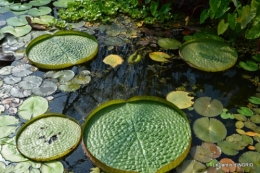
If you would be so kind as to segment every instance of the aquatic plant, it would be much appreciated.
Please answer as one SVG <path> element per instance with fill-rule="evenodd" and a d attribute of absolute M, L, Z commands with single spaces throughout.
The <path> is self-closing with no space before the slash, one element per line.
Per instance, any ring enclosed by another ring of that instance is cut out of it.
<path fill-rule="evenodd" d="M 148 54 L 150 55 L 149 56 L 152 60 L 160 62 L 169 62 L 170 57 L 171 56 L 166 53 L 162 52 L 152 52 Z"/>
<path fill-rule="evenodd" d="M 157 97 L 147 96 L 136 96 L 126 101 L 124 100 L 113 100 L 103 104 L 91 112 L 88 116 L 83 126 L 83 142 L 85 151 L 93 163 L 105 171 L 117 173 L 128 171 L 135 172 L 165 172 L 177 166 L 187 156 L 191 142 L 191 135 L 190 126 L 186 118 L 184 113 L 171 103 Z M 167 119 L 167 123 L 165 125 L 165 119 Z M 142 162 L 146 159 L 146 163 Z M 177 149 L 176 145 L 180 146 Z M 119 164 L 123 161 L 124 164 Z M 141 140 L 142 145 L 139 144 Z M 101 130 L 103 133 L 99 133 Z"/>
<path fill-rule="evenodd" d="M 214 117 L 218 115 L 222 112 L 223 108 L 223 106 L 221 102 L 216 99 L 212 99 L 209 97 L 201 97 L 197 99 L 196 99 L 194 103 L 194 108 L 197 113 L 203 116 L 210 117 Z"/>
<path fill-rule="evenodd" d="M 194 102 L 192 100 L 194 97 L 189 96 L 189 93 L 188 92 L 180 91 L 173 91 L 169 92 L 166 96 L 166 100 L 167 100 L 172 103 L 176 105 L 178 108 L 183 109 L 187 108 L 193 105 Z"/>
<path fill-rule="evenodd" d="M 124 62 L 123 58 L 118 55 L 112 54 L 107 56 L 103 59 L 103 61 L 104 63 L 111 66 L 113 68 L 117 67 L 117 66 L 122 64 Z"/>

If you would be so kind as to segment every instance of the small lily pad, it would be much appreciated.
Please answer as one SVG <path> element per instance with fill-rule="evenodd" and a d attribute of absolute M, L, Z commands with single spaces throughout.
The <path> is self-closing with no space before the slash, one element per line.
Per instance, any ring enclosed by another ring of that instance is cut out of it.
<path fill-rule="evenodd" d="M 221 169 L 225 172 L 234 172 L 236 170 L 236 166 L 234 161 L 228 158 L 223 158 L 219 161 L 221 165 L 228 165 L 226 166 L 222 166 Z"/>
<path fill-rule="evenodd" d="M 228 141 L 221 141 L 216 144 L 221 148 L 221 149 L 224 154 L 231 156 L 238 154 L 239 150 L 238 152 L 239 149 L 236 143 Z"/>
<path fill-rule="evenodd" d="M 166 53 L 162 52 L 151 52 L 153 53 L 149 53 L 149 57 L 153 60 L 159 62 L 169 62 L 169 60 L 170 56 Z"/>
<path fill-rule="evenodd" d="M 246 116 L 252 116 L 254 114 L 252 110 L 246 107 L 239 107 L 239 109 L 237 109 L 237 111 L 238 113 L 243 115 Z"/>
<path fill-rule="evenodd" d="M 41 78 L 37 76 L 31 75 L 33 76 L 30 76 L 24 77 L 22 81 L 18 83 L 18 86 L 23 89 L 31 89 L 36 88 L 40 86 L 42 82 L 42 78 Z"/>
<path fill-rule="evenodd" d="M 14 3 L 16 4 L 12 4 L 10 7 L 11 10 L 16 11 L 22 11 L 30 9 L 32 6 L 32 5 L 26 3 L 20 4 L 22 3 Z"/>
<path fill-rule="evenodd" d="M 61 70 L 63 71 L 59 71 L 54 74 L 53 74 L 52 78 L 58 79 L 60 83 L 66 82 L 70 80 L 74 77 L 75 73 L 71 70 Z"/>
<path fill-rule="evenodd" d="M 46 112 L 48 108 L 48 103 L 46 99 L 38 96 L 33 96 L 27 99 L 19 106 L 18 113 L 19 116 L 24 119 L 27 120 L 32 119 L 30 118 L 35 117 L 42 114 Z"/>
<path fill-rule="evenodd" d="M 166 50 L 170 49 L 172 50 L 179 49 L 181 47 L 182 43 L 179 41 L 175 39 L 171 38 L 160 38 L 158 41 L 158 45 L 164 49 Z"/>
<path fill-rule="evenodd" d="M 10 75 L 12 71 L 12 68 L 14 68 L 14 66 L 5 66 L 7 67 L 2 67 L 0 70 L 0 75 Z"/>
<path fill-rule="evenodd" d="M 259 124 L 260 122 L 260 115 L 254 115 L 250 117 L 250 120 L 254 123 L 255 123 Z"/>
<path fill-rule="evenodd" d="M 239 129 L 243 128 L 244 127 L 244 123 L 241 121 L 237 121 L 235 124 L 236 128 Z"/>
<path fill-rule="evenodd" d="M 216 116 L 220 114 L 221 114 L 222 110 L 223 110 L 223 106 L 221 102 L 215 99 L 212 100 L 210 97 L 201 97 L 197 99 L 196 99 L 194 104 L 194 108 L 197 113 L 203 116 L 212 117 Z"/>
<path fill-rule="evenodd" d="M 19 123 L 19 120 L 13 116 L 5 115 L 1 115 L 0 118 L 0 138 L 6 137 L 15 132 L 18 127 L 19 126 L 15 125 Z"/>
<path fill-rule="evenodd" d="M 226 137 L 227 132 L 226 128 L 223 124 L 223 123 L 218 120 L 217 119 L 204 117 L 205 118 L 200 118 L 195 121 L 193 125 L 193 129 L 196 136 L 200 139 L 207 142 L 218 142 L 222 140 Z"/>
<path fill-rule="evenodd" d="M 52 0 L 32 0 L 34 1 L 30 1 L 29 4 L 33 6 L 41 6 L 49 4 L 51 1 Z"/>
<path fill-rule="evenodd" d="M 244 115 L 240 114 L 233 114 L 235 119 L 241 121 L 246 121 L 247 119 Z"/>
<path fill-rule="evenodd" d="M 67 81 L 69 82 L 65 82 L 60 85 L 59 84 L 59 89 L 64 92 L 72 92 L 78 90 L 80 88 L 80 84 L 75 83 L 72 81 Z"/>
<path fill-rule="evenodd" d="M 13 85 L 14 84 L 19 83 L 17 82 L 21 81 L 21 77 L 17 77 L 10 75 L 6 77 L 5 77 L 3 81 L 4 81 L 5 84 Z"/>
<path fill-rule="evenodd" d="M 10 96 L 10 92 L 12 87 L 12 85 L 7 85 L 5 84 L 1 86 L 0 89 L 0 98 L 5 98 Z"/>
<path fill-rule="evenodd" d="M 33 88 L 32 91 L 33 94 L 40 96 L 47 96 L 53 94 L 57 89 L 57 85 L 53 82 L 45 80 L 44 80 L 41 85 L 37 88 Z"/>
<path fill-rule="evenodd" d="M 27 97 L 31 95 L 31 91 L 29 90 L 25 90 L 19 87 L 19 86 L 15 86 L 11 88 L 10 93 L 13 97 L 22 98 Z"/>
<path fill-rule="evenodd" d="M 83 75 L 79 74 L 80 75 L 76 75 L 72 80 L 72 82 L 79 84 L 87 84 L 91 81 L 91 77 L 87 75 Z"/>
<path fill-rule="evenodd" d="M 27 76 L 32 73 L 33 73 L 31 70 L 32 66 L 29 64 L 24 64 L 16 66 L 12 69 L 12 75 L 18 77 L 22 77 Z"/>
<path fill-rule="evenodd" d="M 204 163 L 208 162 L 212 159 L 213 155 L 210 150 L 201 146 L 194 146 L 196 147 L 191 147 L 190 151 L 190 155 L 196 160 Z"/>
<path fill-rule="evenodd" d="M 212 158 L 218 158 L 221 154 L 222 153 L 220 148 L 215 144 L 213 143 L 203 142 L 201 146 L 210 150 L 212 154 Z"/>
<path fill-rule="evenodd" d="M 105 64 L 109 65 L 114 68 L 118 66 L 119 65 L 120 65 L 124 62 L 123 58 L 117 55 L 113 54 L 106 56 L 103 61 Z"/>
<path fill-rule="evenodd" d="M 32 29 L 30 25 L 26 25 L 24 26 L 14 27 L 10 26 L 6 26 L 1 29 L 0 32 L 5 33 L 9 33 L 15 36 L 16 37 L 20 37 L 25 35 L 29 33 L 31 30 Z"/>
<path fill-rule="evenodd" d="M 41 7 L 37 8 L 39 9 L 35 8 L 30 8 L 32 9 L 28 10 L 28 15 L 30 15 L 34 17 L 35 16 L 40 16 L 49 14 L 52 10 L 51 8 L 47 7 L 43 7 L 45 6 Z"/>
<path fill-rule="evenodd" d="M 193 97 L 187 95 L 189 94 L 188 92 L 180 91 L 173 91 L 169 93 L 168 93 L 166 97 L 166 101 L 167 100 L 172 103 L 174 104 L 181 109 L 184 109 L 190 107 L 194 102 L 192 101 Z"/>
<path fill-rule="evenodd" d="M 241 61 L 239 62 L 239 66 L 248 71 L 254 71 L 258 70 L 258 65 L 253 61 L 248 60 L 245 62 Z"/>
<path fill-rule="evenodd" d="M 260 103 L 260 98 L 252 96 L 248 99 L 251 103 L 259 105 Z"/>
<path fill-rule="evenodd" d="M 28 24 L 28 23 L 24 16 L 19 17 L 21 18 L 14 17 L 8 18 L 6 21 L 8 25 L 13 26 L 23 26 Z"/>
<path fill-rule="evenodd" d="M 17 148 L 24 156 L 36 161 L 49 161 L 58 159 L 68 154 L 74 150 L 78 145 L 81 139 L 81 128 L 77 121 L 66 116 L 61 114 L 57 114 L 51 113 L 53 114 L 44 114 L 36 117 L 32 119 L 23 125 L 18 132 L 16 136 L 16 142 Z"/>

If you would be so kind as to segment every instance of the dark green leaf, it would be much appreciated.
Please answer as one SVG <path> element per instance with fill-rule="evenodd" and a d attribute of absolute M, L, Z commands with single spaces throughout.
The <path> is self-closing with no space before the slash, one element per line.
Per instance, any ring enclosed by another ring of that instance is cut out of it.
<path fill-rule="evenodd" d="M 150 7 L 151 14 L 155 17 L 159 14 L 157 14 L 157 10 L 159 3 L 160 2 L 156 2 L 152 1 Z"/>
<path fill-rule="evenodd" d="M 219 0 L 209 0 L 209 4 L 212 11 L 215 13 L 219 7 L 221 3 L 221 1 Z"/>
<path fill-rule="evenodd" d="M 255 61 L 260 62 L 260 54 L 259 54 L 255 56 L 252 56 L 252 57 Z M 260 28 L 259 29 L 260 31 Z"/>
<path fill-rule="evenodd" d="M 200 24 L 204 23 L 204 22 L 209 16 L 209 11 L 206 9 L 204 9 L 200 15 Z"/>
<path fill-rule="evenodd" d="M 243 6 L 242 10 L 242 14 L 240 22 L 241 22 L 241 29 L 245 28 L 250 21 L 255 17 L 256 13 L 256 11 L 252 11 L 249 5 L 245 5 L 247 6 Z"/>
<path fill-rule="evenodd" d="M 236 26 L 237 14 L 238 13 L 234 13 L 232 14 L 228 13 L 228 22 L 231 29 L 234 30 Z"/>
<path fill-rule="evenodd" d="M 165 4 L 161 7 L 159 11 L 160 15 L 165 14 L 167 14 L 171 9 L 171 5 L 172 4 L 169 3 Z"/>
<path fill-rule="evenodd" d="M 229 5 L 230 1 L 228 0 L 222 0 L 220 5 L 215 14 L 217 15 L 214 17 L 219 18 L 222 16 L 230 9 Z"/>
<path fill-rule="evenodd" d="M 259 33 L 260 28 L 260 24 L 258 24 L 256 25 L 251 28 L 246 30 L 245 35 L 246 38 L 249 39 L 254 39 L 260 37 L 260 31 Z"/>

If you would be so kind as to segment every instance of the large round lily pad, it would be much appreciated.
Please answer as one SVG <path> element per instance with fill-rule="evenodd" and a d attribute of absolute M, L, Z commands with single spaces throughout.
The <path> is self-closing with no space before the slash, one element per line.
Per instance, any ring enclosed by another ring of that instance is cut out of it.
<path fill-rule="evenodd" d="M 237 52 L 233 49 L 229 47 L 229 45 L 217 40 L 205 38 L 201 38 L 199 39 L 195 39 L 188 41 L 182 45 L 179 51 L 180 56 L 191 66 L 200 70 L 211 72 L 223 71 L 233 66 L 236 62 L 238 57 Z"/>
<path fill-rule="evenodd" d="M 136 96 L 127 101 L 123 100 L 114 100 L 103 104 L 90 113 L 83 126 L 83 143 L 84 149 L 92 162 L 103 170 L 108 173 L 123 173 L 127 172 L 136 173 L 144 173 L 167 172 L 181 163 L 188 153 L 191 145 L 191 131 L 189 123 L 186 118 L 185 114 L 173 104 L 161 98 L 150 96 Z"/>
<path fill-rule="evenodd" d="M 97 54 L 98 48 L 98 44 L 96 39 L 92 36 L 86 33 L 77 31 L 59 31 L 53 35 L 49 34 L 45 34 L 37 38 L 30 42 L 26 49 L 26 53 L 30 61 L 39 67 L 49 69 L 58 69 L 67 67 L 85 62 L 90 60 Z"/>
<path fill-rule="evenodd" d="M 18 151 L 26 157 L 32 160 L 41 161 L 46 161 L 55 160 L 64 156 L 68 154 L 75 149 L 78 145 L 81 139 L 81 128 L 76 121 L 61 114 L 56 114 L 52 113 L 50 114 L 44 114 L 32 119 L 25 124 L 21 128 L 18 132 L 16 136 L 16 143 Z"/>

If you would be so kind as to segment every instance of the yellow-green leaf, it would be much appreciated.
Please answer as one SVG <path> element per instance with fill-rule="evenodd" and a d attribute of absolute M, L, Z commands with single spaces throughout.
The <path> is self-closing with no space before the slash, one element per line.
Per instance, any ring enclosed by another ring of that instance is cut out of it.
<path fill-rule="evenodd" d="M 171 57 L 166 53 L 162 52 L 151 52 L 153 53 L 149 53 L 149 56 L 152 60 L 160 62 L 169 62 L 169 60 L 167 60 Z"/>
<path fill-rule="evenodd" d="M 223 18 L 218 25 L 217 31 L 219 36 L 220 35 L 223 34 L 227 29 L 229 24 L 227 22 L 226 24 Z"/>
<path fill-rule="evenodd" d="M 113 54 L 106 56 L 104 60 L 102 61 L 106 64 L 109 65 L 114 68 L 117 66 L 122 64 L 124 60 L 123 59 L 123 58 L 117 55 Z"/>

